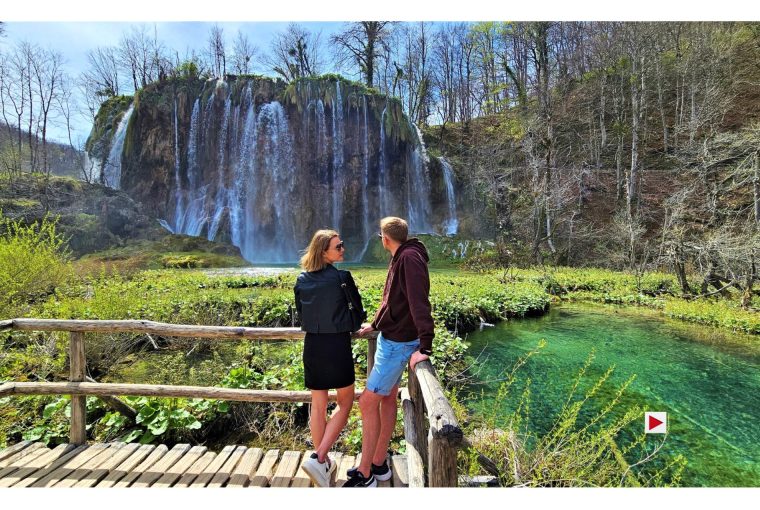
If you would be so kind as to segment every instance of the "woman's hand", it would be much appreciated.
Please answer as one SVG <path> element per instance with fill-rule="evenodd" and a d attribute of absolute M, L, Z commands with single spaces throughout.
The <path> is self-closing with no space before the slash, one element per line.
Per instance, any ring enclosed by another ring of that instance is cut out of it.
<path fill-rule="evenodd" d="M 365 324 L 357 333 L 358 336 L 363 336 L 370 332 L 375 331 L 374 327 L 370 324 Z"/>

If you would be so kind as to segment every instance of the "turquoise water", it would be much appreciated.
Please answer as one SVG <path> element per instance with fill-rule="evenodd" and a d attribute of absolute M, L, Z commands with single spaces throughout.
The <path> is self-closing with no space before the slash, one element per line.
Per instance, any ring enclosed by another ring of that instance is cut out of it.
<path fill-rule="evenodd" d="M 688 461 L 680 485 L 713 487 L 760 486 L 760 339 L 664 319 L 657 314 L 599 306 L 563 305 L 542 317 L 509 321 L 468 336 L 471 355 L 480 357 L 475 383 L 468 388 L 467 405 L 474 414 L 485 413 L 499 405 L 500 415 L 507 415 L 516 403 L 516 397 L 497 403 L 494 397 L 506 370 L 510 371 L 517 358 L 535 348 L 540 339 L 546 339 L 547 346 L 518 371 L 520 381 L 531 378 L 530 427 L 539 432 L 547 432 L 567 397 L 574 379 L 591 350 L 595 348 L 595 359 L 584 380 L 586 389 L 613 364 L 616 368 L 602 395 L 610 397 L 619 385 L 635 373 L 636 378 L 626 391 L 623 406 L 638 404 L 646 411 L 666 411 L 668 415 L 668 436 L 659 458 L 650 468 L 663 464 L 667 458 L 682 453 Z M 627 428 L 626 440 L 643 432 L 643 416 Z M 652 446 L 662 441 L 662 436 L 649 435 L 647 441 Z M 587 409 L 586 418 L 594 415 L 594 409 Z"/>

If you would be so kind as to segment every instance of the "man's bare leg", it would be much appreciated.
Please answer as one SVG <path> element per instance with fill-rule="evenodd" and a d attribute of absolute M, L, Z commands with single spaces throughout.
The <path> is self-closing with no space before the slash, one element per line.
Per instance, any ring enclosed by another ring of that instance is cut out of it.
<path fill-rule="evenodd" d="M 382 397 L 380 404 L 380 430 L 376 444 L 375 450 L 372 456 L 372 462 L 376 465 L 382 465 L 387 456 L 387 452 L 396 424 L 398 405 L 397 401 L 398 389 L 397 385 L 391 389 L 390 395 Z"/>
<path fill-rule="evenodd" d="M 371 471 L 370 467 L 377 445 L 381 427 L 380 402 L 384 397 L 365 388 L 359 400 L 359 404 L 362 418 L 362 459 L 358 469 L 365 478 L 369 478 Z"/>

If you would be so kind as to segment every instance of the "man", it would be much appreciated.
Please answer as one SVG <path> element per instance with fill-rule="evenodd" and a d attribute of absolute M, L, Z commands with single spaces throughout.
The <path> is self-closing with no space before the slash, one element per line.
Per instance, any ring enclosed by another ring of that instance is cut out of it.
<path fill-rule="evenodd" d="M 360 465 L 348 471 L 349 478 L 343 487 L 377 487 L 377 480 L 386 481 L 392 476 L 387 461 L 387 451 L 396 423 L 398 389 L 407 360 L 411 371 L 418 362 L 429 359 L 431 354 L 434 326 L 429 298 L 430 283 L 428 269 L 429 256 L 424 245 L 415 238 L 408 239 L 408 227 L 405 220 L 395 217 L 386 217 L 380 221 L 382 245 L 392 256 L 383 293 L 382 302 L 371 324 L 361 329 L 359 335 L 379 330 L 374 365 L 359 401 L 362 418 L 362 459 Z"/>

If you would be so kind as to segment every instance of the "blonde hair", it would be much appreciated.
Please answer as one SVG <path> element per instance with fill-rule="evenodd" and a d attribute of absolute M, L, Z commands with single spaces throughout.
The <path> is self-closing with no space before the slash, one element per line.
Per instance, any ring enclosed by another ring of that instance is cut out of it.
<path fill-rule="evenodd" d="M 308 272 L 318 271 L 322 269 L 328 264 L 324 262 L 323 254 L 329 247 L 331 239 L 340 235 L 336 231 L 328 229 L 322 229 L 315 232 L 308 246 L 304 251 L 300 261 L 301 268 Z"/>
<path fill-rule="evenodd" d="M 406 242 L 408 238 L 408 225 L 406 221 L 401 218 L 395 217 L 385 217 L 380 222 L 380 229 L 383 234 L 393 240 L 400 243 Z"/>

